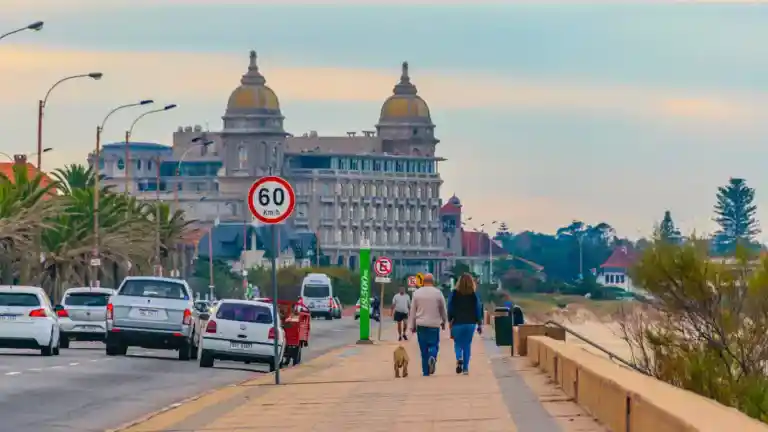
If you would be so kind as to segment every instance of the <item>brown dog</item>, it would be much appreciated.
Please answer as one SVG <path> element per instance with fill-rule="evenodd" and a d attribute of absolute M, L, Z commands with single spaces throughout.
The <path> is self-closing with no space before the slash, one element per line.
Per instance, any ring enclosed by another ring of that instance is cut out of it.
<path fill-rule="evenodd" d="M 408 376 L 408 369 L 409 357 L 407 352 L 405 348 L 401 345 L 396 348 L 393 355 L 394 359 L 394 364 L 395 378 L 401 378 L 400 369 L 402 369 L 402 377 L 404 378 Z"/>

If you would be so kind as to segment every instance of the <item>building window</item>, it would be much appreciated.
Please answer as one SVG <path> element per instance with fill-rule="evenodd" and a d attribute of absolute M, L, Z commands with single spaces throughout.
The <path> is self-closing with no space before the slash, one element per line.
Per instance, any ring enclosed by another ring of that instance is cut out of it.
<path fill-rule="evenodd" d="M 410 231 L 406 230 L 404 233 L 404 244 L 408 245 L 411 244 L 411 235 Z"/>
<path fill-rule="evenodd" d="M 340 229 L 335 231 L 335 241 L 337 244 L 341 243 L 342 239 L 342 230 Z"/>
<path fill-rule="evenodd" d="M 372 171 L 372 161 L 369 159 L 367 159 L 363 161 L 363 170 L 366 171 Z"/>
<path fill-rule="evenodd" d="M 238 165 L 241 170 L 246 168 L 247 160 L 247 152 L 246 148 L 242 145 L 241 144 L 238 148 Z"/>
<path fill-rule="evenodd" d="M 395 165 L 394 161 L 386 161 L 385 164 L 385 171 L 388 172 L 394 172 L 395 170 Z"/>
<path fill-rule="evenodd" d="M 380 190 L 380 196 L 385 197 L 389 196 L 388 195 L 388 189 L 386 184 L 382 184 Z"/>
<path fill-rule="evenodd" d="M 123 170 L 125 167 L 125 163 L 123 159 L 121 157 L 117 162 L 117 169 L 119 170 Z"/>
<path fill-rule="evenodd" d="M 427 231 L 426 234 L 426 241 L 427 245 L 431 245 L 433 244 L 432 239 L 433 241 L 432 233 L 431 231 Z"/>
<path fill-rule="evenodd" d="M 421 233 L 420 231 L 416 231 L 415 233 L 415 237 L 414 241 L 416 245 L 421 245 Z"/>
<path fill-rule="evenodd" d="M 375 160 L 373 163 L 373 170 L 376 171 L 382 171 L 382 165 L 383 165 L 381 160 Z"/>
<path fill-rule="evenodd" d="M 388 241 L 388 234 L 387 230 L 382 230 L 381 233 L 381 244 L 386 245 Z"/>

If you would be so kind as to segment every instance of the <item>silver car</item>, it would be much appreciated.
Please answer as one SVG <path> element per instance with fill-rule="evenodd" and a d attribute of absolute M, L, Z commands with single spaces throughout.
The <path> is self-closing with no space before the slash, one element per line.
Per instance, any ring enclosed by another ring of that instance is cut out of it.
<path fill-rule="evenodd" d="M 191 291 L 185 280 L 159 277 L 138 276 L 125 278 L 115 294 L 110 299 L 107 309 L 106 326 L 107 324 L 106 354 L 110 356 L 125 355 L 129 346 L 136 346 L 149 349 L 163 349 L 178 350 L 178 360 L 187 360 L 197 358 L 197 337 L 200 333 L 200 326 L 201 314 L 195 309 Z"/>
<path fill-rule="evenodd" d="M 106 311 L 109 298 L 116 291 L 109 288 L 94 288 L 82 287 L 80 288 L 71 288 L 65 291 L 61 304 L 54 307 L 59 318 L 61 337 L 61 348 L 69 348 L 70 341 L 104 341 L 106 333 Z"/>

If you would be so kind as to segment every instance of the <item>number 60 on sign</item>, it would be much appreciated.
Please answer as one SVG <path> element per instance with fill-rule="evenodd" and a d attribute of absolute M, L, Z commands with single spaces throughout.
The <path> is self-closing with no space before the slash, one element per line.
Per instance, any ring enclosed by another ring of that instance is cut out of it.
<path fill-rule="evenodd" d="M 283 178 L 275 176 L 268 176 L 260 179 L 253 183 L 248 194 L 248 202 L 250 210 L 254 217 L 261 222 L 267 224 L 277 224 L 288 218 L 294 210 L 295 206 L 295 194 L 293 189 L 289 183 Z"/>

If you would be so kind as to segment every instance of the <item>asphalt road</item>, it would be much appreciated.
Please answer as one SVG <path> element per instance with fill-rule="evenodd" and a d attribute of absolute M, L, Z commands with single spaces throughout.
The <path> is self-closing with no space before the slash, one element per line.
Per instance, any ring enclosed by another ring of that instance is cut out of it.
<path fill-rule="evenodd" d="M 102 343 L 73 343 L 71 349 L 61 350 L 61 356 L 41 357 L 38 351 L 0 350 L 0 432 L 24 430 L 39 432 L 76 432 L 101 431 L 121 425 L 179 401 L 211 389 L 242 381 L 267 370 L 265 366 L 218 361 L 213 369 L 201 369 L 196 361 L 180 362 L 175 351 L 150 350 L 129 347 L 128 357 L 107 357 Z M 356 341 L 358 336 L 358 322 L 349 317 L 334 321 L 314 320 L 309 348 L 303 355 L 303 361 L 307 361 L 332 349 Z"/>

